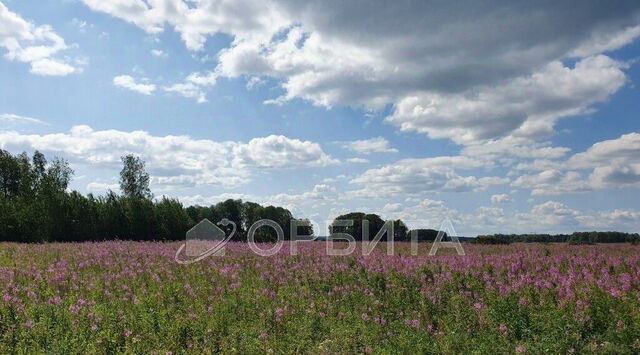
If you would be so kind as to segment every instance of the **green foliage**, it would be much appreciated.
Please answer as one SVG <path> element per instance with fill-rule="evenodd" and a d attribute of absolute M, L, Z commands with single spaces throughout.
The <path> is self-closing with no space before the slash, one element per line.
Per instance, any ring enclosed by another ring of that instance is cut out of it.
<path fill-rule="evenodd" d="M 329 229 L 329 233 L 345 233 L 353 236 L 356 241 L 367 240 L 372 240 L 385 224 L 385 222 L 381 217 L 376 214 L 367 214 L 360 212 L 354 212 L 336 217 Z M 354 224 L 347 226 L 341 226 L 337 225 L 336 221 L 352 221 Z M 382 238 L 383 242 L 387 240 L 386 233 Z M 364 233 L 363 227 L 368 229 L 368 233 Z"/>
<path fill-rule="evenodd" d="M 420 242 L 427 241 L 434 241 L 438 235 L 439 231 L 431 229 L 416 229 L 409 231 L 407 235 L 410 241 L 413 238 Z M 445 240 L 447 236 L 446 232 L 443 237 L 443 240 Z"/>
<path fill-rule="evenodd" d="M 477 244 L 494 245 L 499 245 L 510 244 L 509 240 L 500 239 L 490 236 L 479 236 L 472 241 Z"/>
<path fill-rule="evenodd" d="M 149 185 L 149 176 L 144 169 L 144 162 L 138 158 L 130 155 L 122 158 L 121 188 L 126 193 L 122 196 L 110 191 L 106 195 L 97 198 L 92 195 L 84 196 L 77 192 L 67 191 L 73 172 L 66 160 L 54 159 L 49 163 L 41 152 L 36 151 L 31 160 L 25 153 L 15 156 L 0 149 L 0 241 L 36 242 L 63 241 L 71 242 L 113 240 L 181 240 L 190 228 L 204 218 L 217 222 L 224 217 L 237 224 L 236 240 L 246 240 L 246 231 L 255 222 L 261 219 L 271 219 L 282 225 L 285 238 L 289 237 L 290 222 L 293 217 L 290 211 L 280 207 L 268 206 L 264 207 L 255 203 L 229 199 L 212 206 L 191 206 L 185 209 L 178 200 L 163 197 L 159 200 L 153 200 Z M 276 231 L 267 227 L 257 230 L 256 241 L 276 241 Z M 302 227 L 298 234 L 313 234 L 312 227 Z"/>
<path fill-rule="evenodd" d="M 150 199 L 152 196 L 149 186 L 149 182 L 150 178 L 148 173 L 145 170 L 145 163 L 138 157 L 130 154 L 121 158 L 123 165 L 123 167 L 120 173 L 120 187 L 122 191 L 127 197 L 145 199 Z"/>
<path fill-rule="evenodd" d="M 599 232 L 594 231 L 590 232 L 575 232 L 571 234 L 559 234 L 555 235 L 545 234 L 523 234 L 519 235 L 513 234 L 509 235 L 499 234 L 484 236 L 477 236 L 478 239 L 488 238 L 509 243 L 559 243 L 582 244 L 611 243 L 636 243 L 640 242 L 640 235 L 637 233 L 627 233 L 611 231 Z"/>

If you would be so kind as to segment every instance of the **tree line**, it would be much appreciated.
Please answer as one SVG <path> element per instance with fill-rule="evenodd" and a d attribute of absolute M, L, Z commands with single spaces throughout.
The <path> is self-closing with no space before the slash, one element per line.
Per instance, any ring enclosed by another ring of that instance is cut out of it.
<path fill-rule="evenodd" d="M 378 214 L 368 214 L 360 212 L 352 212 L 336 217 L 328 231 L 330 233 L 345 233 L 353 236 L 356 241 L 368 240 L 370 241 L 374 239 L 379 231 L 383 228 L 385 222 Z M 432 229 L 414 229 L 410 230 L 405 223 L 400 219 L 389 221 L 393 223 L 393 241 L 411 241 L 414 237 L 417 242 L 427 242 L 434 241 L 440 231 Z M 343 225 L 337 221 L 354 221 L 349 225 Z M 443 241 L 449 241 L 450 239 L 446 233 L 443 233 Z M 368 231 L 363 230 L 363 220 L 368 227 Z M 387 234 L 385 233 L 380 240 L 387 241 Z M 472 239 L 470 238 L 460 238 L 463 239 Z"/>
<path fill-rule="evenodd" d="M 483 235 L 477 236 L 475 242 L 481 244 L 498 244 L 521 243 L 558 243 L 581 244 L 612 243 L 640 243 L 640 235 L 637 233 L 627 233 L 612 231 L 606 231 L 602 232 L 594 231 L 589 232 L 575 232 L 571 234 L 505 234 Z"/>
<path fill-rule="evenodd" d="M 145 163 L 138 157 L 131 155 L 122 157 L 123 166 L 120 175 L 121 194 L 110 191 L 103 196 L 83 195 L 76 191 L 67 191 L 74 172 L 66 160 L 57 158 L 48 162 L 43 154 L 37 151 L 30 157 L 25 153 L 15 155 L 0 149 L 0 241 L 31 242 L 68 242 L 117 240 L 182 240 L 189 229 L 204 218 L 216 222 L 223 218 L 233 221 L 238 227 L 233 239 L 245 241 L 248 228 L 259 219 L 272 219 L 282 226 L 287 239 L 293 214 L 283 207 L 263 206 L 256 203 L 230 199 L 210 206 L 195 206 L 185 207 L 176 199 L 164 197 L 155 200 L 149 186 L 149 175 L 145 169 Z M 256 233 L 256 241 L 276 241 L 276 232 L 269 228 L 260 228 Z M 313 234 L 311 223 L 298 229 L 298 234 Z"/>

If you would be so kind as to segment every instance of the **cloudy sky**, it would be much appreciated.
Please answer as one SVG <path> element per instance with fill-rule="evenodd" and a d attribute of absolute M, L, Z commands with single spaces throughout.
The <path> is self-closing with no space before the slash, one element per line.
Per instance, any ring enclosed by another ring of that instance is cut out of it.
<path fill-rule="evenodd" d="M 116 190 L 121 154 L 134 153 L 146 159 L 155 195 L 178 197 L 186 204 L 211 204 L 230 197 L 286 206 L 297 216 L 311 218 L 323 235 L 323 222 L 343 212 L 358 210 L 406 220 L 413 227 L 437 227 L 443 217 L 450 217 L 460 235 L 499 232 L 562 232 L 578 230 L 609 230 L 640 231 L 640 45 L 640 3 L 636 1 L 411 1 L 129 0 L 0 0 L 0 148 L 15 152 L 38 150 L 68 159 L 77 173 L 71 187 L 84 193 L 102 194 L 109 189 Z"/>

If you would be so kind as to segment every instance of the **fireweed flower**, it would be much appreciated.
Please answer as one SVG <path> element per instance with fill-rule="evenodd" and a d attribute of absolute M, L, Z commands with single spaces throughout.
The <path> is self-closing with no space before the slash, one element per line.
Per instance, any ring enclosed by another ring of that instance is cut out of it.
<path fill-rule="evenodd" d="M 413 319 L 409 320 L 405 320 L 405 324 L 410 327 L 415 328 L 417 328 L 416 329 L 420 327 L 420 321 L 416 319 Z"/>

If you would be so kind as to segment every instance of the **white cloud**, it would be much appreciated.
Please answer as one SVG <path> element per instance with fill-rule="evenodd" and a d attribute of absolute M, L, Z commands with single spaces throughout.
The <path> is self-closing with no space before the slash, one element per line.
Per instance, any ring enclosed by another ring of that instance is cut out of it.
<path fill-rule="evenodd" d="M 348 163 L 357 164 L 364 164 L 369 163 L 369 160 L 363 158 L 355 157 L 353 158 L 348 158 L 347 161 Z"/>
<path fill-rule="evenodd" d="M 640 163 L 640 133 L 633 132 L 623 135 L 616 139 L 608 140 L 596 143 L 586 151 L 575 155 L 569 159 L 568 163 L 571 167 L 578 168 L 590 168 L 604 164 L 615 163 Z"/>
<path fill-rule="evenodd" d="M 83 0 L 85 4 L 86 4 L 95 10 L 104 12 L 112 15 L 134 24 L 142 28 L 146 31 L 152 34 L 156 34 L 162 32 L 162 25 L 158 25 L 158 19 L 167 13 L 159 9 L 153 12 L 144 0 L 126 0 L 112 1 L 90 0 Z"/>
<path fill-rule="evenodd" d="M 37 26 L 30 22 L 25 20 L 17 14 L 12 12 L 0 1 L 0 48 L 4 48 L 7 51 L 4 55 L 8 60 L 29 63 L 31 67 L 30 72 L 37 75 L 52 76 L 65 76 L 69 74 L 82 71 L 81 67 L 74 67 L 66 60 L 61 59 L 54 57 L 60 52 L 69 48 L 62 37 L 57 34 L 50 26 L 46 25 Z"/>
<path fill-rule="evenodd" d="M 509 165 L 515 162 L 529 159 L 542 160 L 547 160 L 563 158 L 571 149 L 563 147 L 554 147 L 545 142 L 537 142 L 531 139 L 519 137 L 508 136 L 500 139 L 490 140 L 468 145 L 462 149 L 461 154 L 467 156 L 491 162 L 497 161 L 504 165 Z"/>
<path fill-rule="evenodd" d="M 324 166 L 336 161 L 325 153 L 317 143 L 293 139 L 283 136 L 271 136 L 252 139 L 249 143 L 233 142 L 220 142 L 203 139 L 198 140 L 187 136 L 154 136 L 144 131 L 135 131 L 129 132 L 114 130 L 96 131 L 87 126 L 74 126 L 69 133 L 59 133 L 40 135 L 28 135 L 12 131 L 0 132 L 0 148 L 18 151 L 36 149 L 46 153 L 61 155 L 76 164 L 99 166 L 115 170 L 119 168 L 121 155 L 134 154 L 141 156 L 147 162 L 147 166 L 152 174 L 152 183 L 156 185 L 180 187 L 206 185 L 236 186 L 249 180 L 252 169 L 265 168 L 313 167 Z"/>
<path fill-rule="evenodd" d="M 501 86 L 476 88 L 468 92 L 450 94 L 446 93 L 428 92 L 406 97 L 399 101 L 393 113 L 386 119 L 404 131 L 412 131 L 426 134 L 433 138 L 447 138 L 461 144 L 468 144 L 510 135 L 535 138 L 553 133 L 555 123 L 561 118 L 587 112 L 592 104 L 604 101 L 621 88 L 626 82 L 626 77 L 622 69 L 624 65 L 605 56 L 601 55 L 580 60 L 573 68 L 565 67 L 561 62 L 552 62 L 533 75 L 514 79 Z"/>
<path fill-rule="evenodd" d="M 589 178 L 590 182 L 594 187 L 599 188 L 633 186 L 640 186 L 640 133 L 633 132 L 622 136 L 616 139 L 608 140 L 596 143 L 586 151 L 575 155 L 569 159 L 567 165 L 576 168 L 589 169 L 593 169 Z"/>
<path fill-rule="evenodd" d="M 88 26 L 89 27 L 93 27 L 90 25 L 85 21 L 77 18 L 73 18 L 70 22 L 70 23 L 72 26 L 77 28 L 80 33 L 85 33 Z"/>
<path fill-rule="evenodd" d="M 7 113 L 0 113 L 0 123 L 6 126 L 12 126 L 22 124 L 31 124 L 48 125 L 47 123 L 41 120 L 35 118 L 23 116 Z"/>
<path fill-rule="evenodd" d="M 230 199 L 238 199 L 252 201 L 257 201 L 257 197 L 255 196 L 239 193 L 225 193 L 221 194 L 209 196 L 198 195 L 182 196 L 179 197 L 180 202 L 185 206 L 193 206 L 197 205 L 204 206 L 209 206 Z"/>
<path fill-rule="evenodd" d="M 207 102 L 205 89 L 215 85 L 217 80 L 218 74 L 214 72 L 201 73 L 199 72 L 194 72 L 187 76 L 182 83 L 177 83 L 163 88 L 167 92 L 171 92 L 176 93 L 186 98 L 194 99 L 199 103 Z"/>
<path fill-rule="evenodd" d="M 415 205 L 404 206 L 400 211 L 391 214 L 403 219 L 412 227 L 424 227 L 437 228 L 445 217 L 452 220 L 457 231 L 466 236 L 474 236 L 479 234 L 504 233 L 506 228 L 512 233 L 558 233 L 589 230 L 615 230 L 635 232 L 640 221 L 640 211 L 632 210 L 594 211 L 580 211 L 557 201 L 549 201 L 535 205 L 527 212 L 507 211 L 500 207 L 480 206 L 469 212 L 463 212 L 447 207 L 443 201 L 431 200 L 427 199 Z"/>
<path fill-rule="evenodd" d="M 580 57 L 585 57 L 600 53 L 603 53 L 615 50 L 623 47 L 631 43 L 640 36 L 640 25 L 630 26 L 618 32 L 595 32 L 591 38 L 570 53 L 571 56 Z"/>
<path fill-rule="evenodd" d="M 252 0 L 225 1 L 203 0 L 196 2 L 135 0 L 111 2 L 82 0 L 91 9 L 120 18 L 141 28 L 151 34 L 157 34 L 169 26 L 178 32 L 189 50 L 201 51 L 208 37 L 222 32 L 232 37 L 231 44 L 219 53 L 216 72 L 223 77 L 269 77 L 279 81 L 285 93 L 264 103 L 283 104 L 294 98 L 301 98 L 320 106 L 348 105 L 376 110 L 393 105 L 394 111 L 388 120 L 402 129 L 467 143 L 510 135 L 534 137 L 551 133 L 558 119 L 587 112 L 594 104 L 606 100 L 625 83 L 624 66 L 600 54 L 630 44 L 638 35 L 637 22 L 640 6 L 633 2 L 605 4 L 566 1 L 549 4 L 515 4 L 498 1 L 487 4 L 432 4 L 424 2 L 399 2 L 390 7 L 386 1 L 375 2 L 365 8 L 345 1 L 310 1 L 302 3 L 283 0 L 256 1 Z M 173 87 L 173 90 L 200 99 L 194 87 Z M 578 57 L 576 68 L 566 67 L 561 61 Z"/>
<path fill-rule="evenodd" d="M 133 91 L 146 95 L 150 95 L 156 90 L 156 86 L 153 84 L 147 84 L 139 83 L 132 77 L 128 75 L 120 75 L 113 78 L 113 85 L 124 88 Z"/>
<path fill-rule="evenodd" d="M 432 209 L 441 209 L 445 207 L 444 201 L 438 200 L 425 199 L 421 201 L 420 200 L 419 206 L 422 208 L 431 210 Z"/>
<path fill-rule="evenodd" d="M 152 55 L 159 58 L 167 58 L 168 56 L 168 54 L 162 50 L 158 49 L 152 49 L 151 52 Z"/>
<path fill-rule="evenodd" d="M 281 135 L 271 135 L 266 137 L 252 139 L 246 144 L 234 146 L 234 153 L 235 156 L 234 163 L 240 166 L 248 165 L 251 166 L 271 168 L 293 168 L 302 165 L 322 167 L 339 162 L 323 152 L 319 144 L 308 141 L 302 141 L 295 139 L 291 139 Z"/>
<path fill-rule="evenodd" d="M 575 171 L 570 171 L 566 172 L 555 169 L 549 169 L 533 175 L 522 175 L 512 182 L 512 186 L 531 190 L 532 195 L 556 195 L 574 192 L 588 191 L 592 190 L 592 186 L 586 182 L 581 174 Z"/>
<path fill-rule="evenodd" d="M 267 82 L 261 78 L 256 76 L 251 76 L 253 77 L 250 77 L 246 84 L 247 91 L 248 90 L 252 90 L 261 86 L 265 84 Z"/>
<path fill-rule="evenodd" d="M 601 230 L 628 230 L 632 232 L 637 232 L 640 224 L 640 211 L 633 210 L 616 209 L 612 211 L 603 211 L 593 214 L 584 214 L 578 217 L 578 219 L 583 226 L 600 229 Z"/>
<path fill-rule="evenodd" d="M 362 154 L 383 153 L 395 153 L 399 151 L 391 147 L 388 140 L 383 137 L 377 137 L 369 139 L 361 140 L 357 140 L 347 143 L 343 144 L 343 147 Z"/>
<path fill-rule="evenodd" d="M 386 213 L 392 213 L 401 211 L 403 207 L 402 204 L 398 203 L 388 203 L 383 206 L 382 211 Z"/>
<path fill-rule="evenodd" d="M 572 209 L 561 203 L 554 201 L 550 201 L 537 205 L 533 207 L 528 217 L 533 221 L 543 225 L 570 225 L 577 224 L 577 217 L 581 214 L 578 210 Z"/>
<path fill-rule="evenodd" d="M 317 184 L 311 191 L 307 191 L 299 194 L 286 194 L 284 193 L 272 195 L 264 197 L 258 197 L 256 200 L 265 204 L 270 204 L 282 206 L 288 206 L 293 208 L 302 205 L 310 203 L 317 205 L 319 200 L 320 201 L 328 199 L 329 195 L 336 191 L 334 187 L 324 184 Z"/>
<path fill-rule="evenodd" d="M 89 193 L 99 194 L 103 194 L 109 191 L 118 192 L 120 191 L 120 187 L 119 184 L 115 183 L 109 183 L 97 181 L 95 181 L 87 184 L 86 189 Z"/>
<path fill-rule="evenodd" d="M 316 206 L 324 201 L 328 200 L 331 194 L 335 193 L 336 189 L 330 185 L 322 184 L 317 184 L 311 190 L 296 194 L 281 193 L 277 194 L 263 196 L 238 193 L 225 193 L 217 195 L 207 196 L 197 195 L 180 197 L 181 202 L 186 206 L 193 205 L 209 205 L 229 199 L 240 199 L 255 202 L 264 205 L 271 205 L 283 207 L 296 212 L 301 212 L 299 206 L 309 204 Z"/>
<path fill-rule="evenodd" d="M 630 164 L 626 165 L 613 163 L 615 164 L 604 166 L 600 166 L 595 168 L 589 178 L 591 185 L 597 188 L 602 188 L 632 186 L 640 186 L 640 163 L 636 164 Z"/>
<path fill-rule="evenodd" d="M 31 72 L 34 74 L 49 76 L 65 76 L 72 73 L 79 71 L 80 70 L 66 63 L 57 60 L 44 58 L 35 61 L 31 61 Z"/>
<path fill-rule="evenodd" d="M 512 186 L 532 190 L 532 195 L 558 195 L 567 193 L 589 191 L 600 189 L 628 187 L 640 187 L 640 134 L 633 132 L 615 139 L 607 140 L 593 144 L 590 148 L 567 159 L 560 159 L 565 151 L 559 149 L 556 154 L 536 156 L 542 158 L 527 162 L 520 162 L 509 175 L 517 175 L 519 171 L 539 171 L 538 173 L 521 175 L 513 181 Z M 549 148 L 554 150 L 559 148 Z"/>
<path fill-rule="evenodd" d="M 364 186 L 361 190 L 351 192 L 352 195 L 359 196 L 383 197 L 389 194 L 405 193 L 410 194 L 420 194 L 428 192 L 461 192 L 482 190 L 489 186 L 508 183 L 508 179 L 491 176 L 487 177 L 463 176 L 458 173 L 459 170 L 481 167 L 481 162 L 467 157 L 457 156 L 444 156 L 435 158 L 413 159 L 405 159 L 379 168 L 369 169 L 359 176 L 351 180 L 352 184 Z"/>
<path fill-rule="evenodd" d="M 497 194 L 491 196 L 491 202 L 495 204 L 503 203 L 511 201 L 511 197 L 507 194 Z"/>

